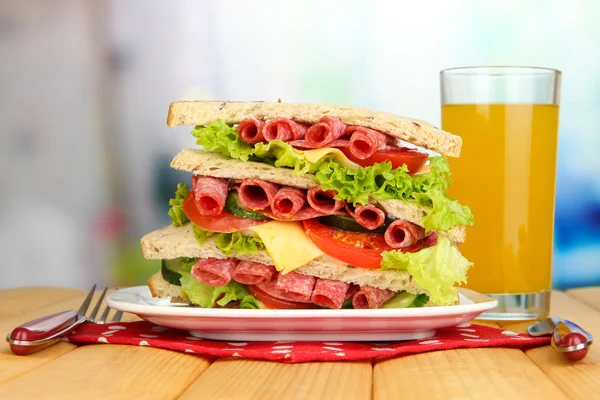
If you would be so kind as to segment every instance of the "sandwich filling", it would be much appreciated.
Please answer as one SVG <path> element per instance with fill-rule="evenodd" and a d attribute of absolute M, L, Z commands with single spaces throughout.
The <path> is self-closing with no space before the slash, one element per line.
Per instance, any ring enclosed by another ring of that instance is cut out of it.
<path fill-rule="evenodd" d="M 169 284 L 180 286 L 183 296 L 201 307 L 232 306 L 244 308 L 374 308 L 453 304 L 457 299 L 456 285 L 465 281 L 470 262 L 461 255 L 456 245 L 445 233 L 450 229 L 474 224 L 470 210 L 444 192 L 450 184 L 448 164 L 444 156 L 431 157 L 420 151 L 399 146 L 396 139 L 369 128 L 347 125 L 335 118 L 323 117 L 320 122 L 309 126 L 286 118 L 263 121 L 254 118 L 242 121 L 236 126 L 219 121 L 193 129 L 192 134 L 205 151 L 218 153 L 228 159 L 257 162 L 279 168 L 291 169 L 298 176 L 313 176 L 314 186 L 307 188 L 276 184 L 266 179 L 231 179 L 193 174 L 191 185 L 179 184 L 169 212 L 175 227 L 191 224 L 196 243 L 202 247 L 209 239 L 223 255 L 217 258 L 183 258 L 163 260 L 162 276 Z M 406 271 L 422 291 L 411 293 L 346 281 L 318 277 L 305 272 L 303 266 L 320 259 L 361 270 L 382 271 Z M 387 200 L 398 200 L 423 210 L 420 221 L 407 221 L 390 214 L 381 205 Z M 265 263 L 239 259 L 260 252 L 269 254 Z"/>

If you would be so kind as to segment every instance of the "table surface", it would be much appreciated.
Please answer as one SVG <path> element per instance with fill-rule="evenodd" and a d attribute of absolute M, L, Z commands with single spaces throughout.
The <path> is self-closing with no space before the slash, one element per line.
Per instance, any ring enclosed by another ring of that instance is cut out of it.
<path fill-rule="evenodd" d="M 206 357 L 147 347 L 102 344 L 79 347 L 65 341 L 29 356 L 14 356 L 3 340 L 0 350 L 0 399 L 72 398 L 107 399 L 141 398 L 148 399 L 192 398 L 211 399 L 391 399 L 395 398 L 422 399 L 494 399 L 498 398 L 523 399 L 600 399 L 600 345 L 592 346 L 586 359 L 577 363 L 568 362 L 548 346 L 523 351 L 509 348 L 486 348 L 439 351 L 380 360 L 349 362 L 315 362 L 296 364 L 284 364 L 275 362 Z M 53 312 L 78 308 L 86 293 L 80 290 L 59 288 L 21 288 L 0 291 L 0 334 L 5 335 L 21 323 Z M 575 321 L 596 336 L 600 336 L 600 287 L 554 292 L 552 298 L 552 314 Z M 528 323 L 502 325 L 507 329 L 524 332 Z M 135 316 L 125 314 L 123 321 L 137 320 Z"/>

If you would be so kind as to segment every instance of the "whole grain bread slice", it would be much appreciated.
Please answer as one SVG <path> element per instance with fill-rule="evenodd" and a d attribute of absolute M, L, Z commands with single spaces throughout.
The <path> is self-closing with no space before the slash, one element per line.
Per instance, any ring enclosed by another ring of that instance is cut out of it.
<path fill-rule="evenodd" d="M 322 256 L 295 270 L 300 273 L 326 279 L 339 280 L 348 283 L 398 291 L 404 290 L 410 293 L 416 294 L 427 293 L 416 284 L 410 274 L 404 270 L 376 270 L 353 267 L 327 256 Z M 201 246 L 195 239 L 191 222 L 178 227 L 168 226 L 147 234 L 142 238 L 141 243 L 143 254 L 146 259 L 172 259 L 182 257 L 226 259 L 228 256 L 224 255 L 216 245 L 213 238 L 208 238 Z M 234 254 L 230 256 L 243 260 L 257 262 L 263 264 L 272 265 L 273 263 L 266 251 L 260 251 L 256 253 L 238 256 Z"/>
<path fill-rule="evenodd" d="M 246 119 L 252 119 L 267 120 L 282 117 L 308 124 L 318 123 L 322 117 L 327 116 L 338 118 L 348 125 L 356 125 L 373 129 L 410 143 L 442 154 L 451 157 L 459 157 L 462 145 L 462 138 L 440 129 L 427 122 L 369 109 L 346 105 L 324 104 L 302 104 L 266 102 L 199 101 L 181 101 L 170 104 L 167 120 L 167 125 L 173 127 L 184 125 L 204 126 L 216 121 L 221 120 L 229 124 L 236 124 Z"/>
<path fill-rule="evenodd" d="M 278 168 L 267 164 L 226 158 L 216 153 L 207 152 L 197 149 L 184 149 L 171 161 L 171 168 L 191 172 L 197 175 L 236 179 L 259 179 L 283 185 L 306 189 L 318 185 L 311 174 L 299 175 L 289 168 Z M 408 221 L 418 225 L 424 216 L 431 212 L 430 208 L 416 205 L 405 201 L 392 199 L 386 200 L 378 200 L 371 197 L 370 202 L 380 207 L 390 216 Z M 463 243 L 466 238 L 466 230 L 464 226 L 456 226 L 444 232 L 440 232 L 454 242 Z"/>

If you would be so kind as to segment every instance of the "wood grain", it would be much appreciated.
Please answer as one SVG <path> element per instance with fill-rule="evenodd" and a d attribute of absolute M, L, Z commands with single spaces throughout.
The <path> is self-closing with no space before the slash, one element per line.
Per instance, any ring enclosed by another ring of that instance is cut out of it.
<path fill-rule="evenodd" d="M 461 349 L 426 353 L 390 359 L 376 362 L 374 369 L 374 399 L 396 399 L 401 392 L 402 398 L 413 399 L 526 399 L 567 399 L 554 383 L 539 370 L 520 350 L 500 348 L 480 349 Z"/>
<path fill-rule="evenodd" d="M 211 363 L 202 357 L 160 349 L 106 344 L 85 346 L 79 348 L 51 362 L 0 385 L 0 398 L 7 400 L 11 399 L 58 398 L 65 399 L 100 398 L 104 400 L 133 398 L 154 399 L 172 399 L 178 397 Z"/>
<path fill-rule="evenodd" d="M 42 287 L 40 288 L 25 288 L 4 290 L 0 291 L 0 321 L 7 318 L 16 317 L 36 310 L 55 303 L 75 298 L 80 298 L 86 292 L 81 290 L 61 288 Z"/>
<path fill-rule="evenodd" d="M 559 387 L 572 398 L 585 399 L 600 398 L 600 347 L 596 344 L 590 347 L 590 351 L 584 360 L 577 362 L 571 362 L 548 346 L 526 351 L 526 355 Z M 600 313 L 562 292 L 553 292 L 551 309 L 553 315 L 568 319 L 580 325 L 597 338 L 600 336 Z"/>
<path fill-rule="evenodd" d="M 600 311 L 600 287 L 589 287 L 587 288 L 581 288 L 568 290 L 566 293 L 570 296 L 573 297 L 579 301 L 584 303 L 593 308 Z"/>
<path fill-rule="evenodd" d="M 317 362 L 297 364 L 286 364 L 274 362 L 251 360 L 221 359 L 213 363 L 189 388 L 183 395 L 181 399 L 259 399 L 263 400 L 276 399 L 341 399 L 345 400 L 360 399 L 370 399 L 372 390 L 372 366 L 370 361 L 356 362 Z"/>
<path fill-rule="evenodd" d="M 20 324 L 48 314 L 71 309 L 77 310 L 88 292 L 81 290 L 50 288 L 41 288 L 45 297 L 42 305 L 34 290 L 27 288 L 21 293 L 12 290 L 11 296 L 7 297 L 19 303 L 20 314 L 7 318 L 0 319 L 0 334 L 4 337 Z M 65 342 L 60 343 L 28 356 L 15 356 L 10 350 L 8 343 L 2 340 L 0 344 L 0 384 L 38 367 L 77 348 L 76 346 Z M 122 320 L 140 320 L 136 315 L 125 314 Z M 95 293 L 89 311 L 99 298 L 100 292 Z M 106 304 L 104 300 L 101 312 Z M 5 307 L 1 300 L 0 307 Z"/>

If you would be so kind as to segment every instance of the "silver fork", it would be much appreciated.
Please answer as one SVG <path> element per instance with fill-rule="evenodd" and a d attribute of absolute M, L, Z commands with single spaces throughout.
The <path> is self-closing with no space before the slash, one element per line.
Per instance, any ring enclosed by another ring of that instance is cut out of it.
<path fill-rule="evenodd" d="M 108 288 L 104 289 L 90 315 L 85 316 L 90 305 L 94 294 L 96 290 L 96 285 L 94 285 L 77 312 L 71 310 L 56 313 L 39 318 L 25 323 L 14 329 L 11 333 L 7 335 L 6 339 L 10 346 L 12 352 L 17 355 L 24 355 L 33 353 L 56 343 L 73 331 L 72 330 L 84 322 L 89 322 L 103 324 L 107 321 L 111 307 L 107 305 L 101 315 L 100 318 L 96 319 Z M 117 322 L 121 320 L 123 314 L 121 311 L 117 311 L 110 322 Z"/>

